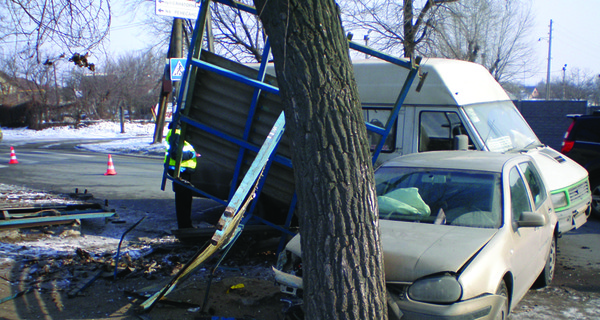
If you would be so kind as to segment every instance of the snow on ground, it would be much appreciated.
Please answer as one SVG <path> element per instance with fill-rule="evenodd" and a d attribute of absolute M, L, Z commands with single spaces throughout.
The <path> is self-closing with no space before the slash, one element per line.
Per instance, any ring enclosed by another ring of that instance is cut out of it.
<path fill-rule="evenodd" d="M 121 133 L 120 123 L 107 121 L 95 123 L 77 128 L 67 127 L 58 127 L 41 130 L 34 130 L 23 128 L 1 128 L 3 135 L 2 143 L 10 145 L 21 145 L 28 142 L 48 140 L 89 139 L 99 139 L 98 143 L 83 144 L 78 147 L 97 152 L 110 153 L 164 154 L 165 142 L 152 144 L 155 127 L 154 123 L 125 123 L 125 132 Z M 97 235 L 80 236 L 66 232 L 55 237 L 44 237 L 35 241 L 23 239 L 16 230 L 0 232 L 0 255 L 0 264 L 8 262 L 18 257 L 32 258 L 69 256 L 74 254 L 76 248 L 84 248 L 94 254 L 101 255 L 105 250 L 112 251 L 117 247 L 118 239 L 104 237 Z M 73 200 L 39 191 L 17 186 L 10 186 L 0 183 L 0 207 L 32 206 L 44 206 L 60 204 L 73 204 Z M 140 248 L 126 251 L 131 256 L 136 256 L 136 250 L 144 250 L 148 248 Z M 162 134 L 167 134 L 165 129 Z M 106 139 L 116 139 L 111 141 Z"/>
<path fill-rule="evenodd" d="M 35 130 L 24 128 L 2 128 L 3 136 L 3 142 L 6 144 L 22 144 L 27 142 L 45 140 L 92 139 L 104 140 L 109 139 L 118 139 L 110 142 L 103 141 L 96 144 L 84 144 L 79 147 L 98 152 L 113 153 L 159 154 L 163 153 L 165 148 L 165 141 L 158 144 L 152 144 L 155 127 L 154 123 L 134 123 L 126 122 L 124 126 L 125 132 L 121 134 L 121 128 L 120 123 L 116 122 L 102 121 L 104 122 L 97 122 L 77 128 L 69 127 L 55 127 L 42 130 Z M 166 134 L 166 127 L 163 131 L 163 135 Z"/>

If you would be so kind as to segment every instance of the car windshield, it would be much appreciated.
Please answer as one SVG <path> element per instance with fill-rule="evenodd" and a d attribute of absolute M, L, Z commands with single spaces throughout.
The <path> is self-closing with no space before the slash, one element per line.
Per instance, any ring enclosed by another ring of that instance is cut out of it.
<path fill-rule="evenodd" d="M 467 116 L 473 124 L 489 151 L 500 152 L 504 152 L 512 150 L 521 150 L 541 145 L 540 141 L 524 119 L 510 101 L 504 101 L 480 105 L 466 106 L 464 109 Z"/>
<path fill-rule="evenodd" d="M 444 169 L 385 167 L 381 167 L 375 173 L 376 185 L 379 207 L 379 218 L 386 220 L 406 221 L 485 228 L 499 228 L 502 222 L 501 217 L 501 199 L 500 174 L 472 171 L 460 171 Z"/>

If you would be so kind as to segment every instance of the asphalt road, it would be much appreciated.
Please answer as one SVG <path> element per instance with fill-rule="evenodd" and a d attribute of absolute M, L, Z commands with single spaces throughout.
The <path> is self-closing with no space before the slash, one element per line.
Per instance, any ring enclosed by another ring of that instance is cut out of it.
<path fill-rule="evenodd" d="M 43 190 L 67 193 L 74 192 L 76 187 L 81 192 L 86 189 L 98 199 L 173 199 L 173 194 L 169 183 L 165 186 L 165 191 L 161 190 L 163 161 L 161 156 L 145 157 L 129 155 L 111 155 L 117 175 L 103 175 L 107 172 L 108 164 L 108 155 L 74 148 L 85 140 L 56 142 L 47 141 L 23 144 L 15 148 L 19 165 L 8 165 L 10 146 L 0 143 L 0 150 L 4 150 L 0 156 L 0 182 L 7 184 L 20 185 Z M 98 144 L 98 139 L 93 141 Z"/>

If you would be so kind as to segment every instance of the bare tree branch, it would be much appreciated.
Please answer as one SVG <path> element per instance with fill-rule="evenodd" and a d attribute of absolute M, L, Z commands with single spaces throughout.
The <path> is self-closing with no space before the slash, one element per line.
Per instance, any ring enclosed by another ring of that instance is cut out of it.
<path fill-rule="evenodd" d="M 60 51 L 72 53 L 78 51 L 83 52 L 90 51 L 95 48 L 107 37 L 111 21 L 111 8 L 109 0 L 49 0 L 45 1 L 39 0 L 30 1 L 22 0 L 5 0 L 0 3 L 1 10 L 8 13 L 0 19 L 0 39 L 6 41 L 13 40 L 17 43 L 25 43 L 18 48 L 23 57 L 35 57 L 39 64 L 42 59 L 40 54 L 43 49 L 53 46 L 61 47 Z"/>

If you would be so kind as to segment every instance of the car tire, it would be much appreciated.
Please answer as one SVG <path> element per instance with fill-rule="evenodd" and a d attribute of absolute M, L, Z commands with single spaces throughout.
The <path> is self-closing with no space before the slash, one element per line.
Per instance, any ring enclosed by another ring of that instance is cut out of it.
<path fill-rule="evenodd" d="M 535 288 L 542 288 L 548 286 L 552 281 L 554 276 L 556 264 L 556 237 L 552 237 L 552 240 L 549 253 L 545 264 L 544 268 L 538 277 L 534 285 Z"/>
<path fill-rule="evenodd" d="M 505 301 L 496 315 L 495 320 L 504 320 L 508 319 L 509 309 L 509 299 L 508 288 L 504 280 L 502 280 L 496 291 L 496 295 L 498 295 L 502 296 L 506 298 Z"/>

